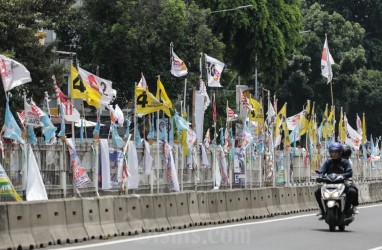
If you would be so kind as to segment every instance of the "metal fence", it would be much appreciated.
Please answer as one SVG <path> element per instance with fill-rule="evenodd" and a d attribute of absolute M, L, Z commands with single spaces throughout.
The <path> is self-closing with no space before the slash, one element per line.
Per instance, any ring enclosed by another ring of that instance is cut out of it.
<path fill-rule="evenodd" d="M 328 157 L 324 152 L 316 152 L 310 157 L 306 157 L 303 151 L 284 151 L 276 150 L 272 155 L 247 152 L 243 155 L 238 149 L 233 159 L 227 152 L 224 157 L 227 165 L 228 181 L 219 181 L 218 177 L 222 167 L 221 160 L 222 148 L 213 146 L 206 150 L 209 166 L 202 165 L 200 145 L 194 145 L 193 150 L 193 165 L 186 164 L 186 160 L 183 156 L 183 148 L 176 143 L 172 150 L 181 191 L 188 190 L 209 190 L 215 188 L 223 189 L 246 188 L 252 188 L 268 186 L 286 186 L 312 182 L 318 175 L 314 173 Z M 55 145 L 39 145 L 32 147 L 44 183 L 48 193 L 49 198 L 60 198 L 78 196 L 94 196 L 100 194 L 115 194 L 120 192 L 118 184 L 114 178 L 112 188 L 107 190 L 101 190 L 99 182 L 99 144 L 92 144 L 90 140 L 81 144 L 76 141 L 76 150 L 92 182 L 86 186 L 76 189 L 73 184 L 70 166 L 70 157 L 66 145 L 59 143 Z M 139 180 L 139 188 L 134 190 L 127 190 L 128 193 L 158 193 L 171 192 L 168 187 L 167 172 L 168 171 L 163 153 L 163 147 L 160 143 L 158 152 L 158 147 L 155 143 L 150 146 L 151 154 L 154 160 L 151 175 L 145 175 L 143 167 L 143 147 L 137 147 Z M 5 144 L 2 150 L 1 163 L 19 194 L 25 199 L 25 193 L 23 186 L 25 175 L 23 171 L 24 161 L 22 146 L 15 144 Z M 357 155 L 353 153 L 353 178 L 357 181 L 382 180 L 382 167 L 381 160 L 372 162 L 360 159 Z M 116 176 L 117 169 L 114 165 L 111 169 L 111 175 Z M 114 148 L 110 141 L 110 151 L 122 151 Z M 7 198 L 1 198 L 3 202 Z"/>

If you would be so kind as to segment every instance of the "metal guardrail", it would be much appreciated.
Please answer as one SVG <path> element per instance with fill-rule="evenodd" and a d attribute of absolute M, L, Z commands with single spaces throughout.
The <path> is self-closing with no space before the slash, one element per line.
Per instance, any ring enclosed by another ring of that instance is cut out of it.
<path fill-rule="evenodd" d="M 230 159 L 229 154 L 225 155 L 230 182 L 221 182 L 219 189 L 251 188 L 271 186 L 288 186 L 313 182 L 316 176 L 314 170 L 318 169 L 326 158 L 325 154 L 314 154 L 309 160 L 301 154 L 293 155 L 289 152 L 276 150 L 274 154 L 274 163 L 270 166 L 265 163 L 265 156 L 257 153 L 253 155 L 248 151 L 244 157 L 238 153 L 234 159 Z M 33 149 L 40 172 L 48 193 L 49 198 L 77 197 L 78 193 L 73 185 L 72 178 L 69 153 L 65 145 L 59 143 L 55 145 L 35 145 Z M 216 175 L 220 165 L 219 160 L 222 152 L 211 146 L 211 150 L 207 150 L 207 155 L 209 166 L 201 166 L 200 146 L 196 145 L 193 147 L 194 155 L 194 162 L 193 166 L 187 165 L 180 145 L 174 144 L 173 149 L 173 155 L 181 191 L 194 190 L 209 190 L 214 188 Z M 117 166 L 111 166 L 112 189 L 101 190 L 99 183 L 99 150 L 95 150 L 98 144 L 92 144 L 89 139 L 87 142 L 80 144 L 76 141 L 76 150 L 92 182 L 86 186 L 79 188 L 79 193 L 84 197 L 115 193 L 119 193 L 119 185 L 116 177 L 118 170 Z M 128 190 L 128 193 L 168 193 L 167 167 L 164 162 L 163 147 L 159 146 L 159 161 L 157 157 L 157 146 L 155 142 L 151 147 L 151 154 L 154 160 L 151 175 L 145 175 L 143 167 L 143 148 L 137 146 L 137 152 L 139 164 L 139 188 L 135 190 Z M 23 159 L 21 146 L 16 144 L 5 144 L 0 159 L 3 166 L 16 189 L 21 196 L 25 198 L 25 194 L 23 190 L 23 167 L 25 163 Z M 374 181 L 382 179 L 382 160 L 371 162 L 363 160 L 353 154 L 353 177 L 355 181 Z M 114 148 L 110 141 L 110 150 L 122 150 Z M 2 197 L 0 201 L 10 200 Z M 214 157 L 215 150 L 217 155 Z"/>

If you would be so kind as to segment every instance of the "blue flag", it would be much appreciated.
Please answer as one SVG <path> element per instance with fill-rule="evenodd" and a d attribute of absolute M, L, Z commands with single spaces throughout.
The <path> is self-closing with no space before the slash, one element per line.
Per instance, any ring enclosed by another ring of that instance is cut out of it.
<path fill-rule="evenodd" d="M 126 131 L 124 137 L 124 138 L 128 138 L 130 131 L 130 123 L 131 123 L 129 119 L 127 119 L 126 122 Z"/>
<path fill-rule="evenodd" d="M 55 132 L 57 129 L 52 123 L 50 119 L 46 113 L 45 115 L 41 117 L 42 119 L 43 126 L 42 131 L 43 134 L 45 138 L 44 144 L 49 144 L 51 139 L 55 136 Z"/>
<path fill-rule="evenodd" d="M 155 128 L 154 119 L 154 115 L 152 115 L 150 130 L 147 136 L 147 139 L 154 139 L 155 133 Z"/>
<path fill-rule="evenodd" d="M 4 125 L 4 133 L 3 137 L 18 141 L 23 144 L 25 143 L 21 136 L 21 130 L 16 121 L 9 107 L 9 98 L 7 98 L 6 105 L 6 109 Z"/>
<path fill-rule="evenodd" d="M 191 124 L 186 120 L 178 115 L 178 113 L 175 113 L 174 116 L 175 123 L 178 130 L 181 131 L 186 130 L 189 128 L 189 124 Z"/>
<path fill-rule="evenodd" d="M 99 136 L 100 132 L 100 121 L 97 121 L 97 123 L 93 131 L 93 136 Z"/>
<path fill-rule="evenodd" d="M 63 108 L 61 104 L 60 105 L 60 113 L 61 123 L 60 132 L 58 133 L 58 137 L 66 136 L 65 135 L 66 127 L 65 125 L 64 116 Z"/>
<path fill-rule="evenodd" d="M 112 140 L 114 145 L 118 148 L 123 148 L 125 144 L 123 140 L 119 135 L 118 132 L 116 125 L 112 125 Z"/>
<path fill-rule="evenodd" d="M 28 141 L 31 145 L 37 145 L 37 140 L 36 136 L 34 132 L 34 129 L 32 125 L 27 125 Z"/>

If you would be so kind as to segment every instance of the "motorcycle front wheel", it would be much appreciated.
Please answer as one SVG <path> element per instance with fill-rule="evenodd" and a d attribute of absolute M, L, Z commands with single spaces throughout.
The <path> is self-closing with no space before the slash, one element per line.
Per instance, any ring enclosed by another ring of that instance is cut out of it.
<path fill-rule="evenodd" d="M 336 207 L 332 208 L 331 208 L 327 210 L 327 222 L 329 225 L 329 230 L 332 232 L 336 231 L 335 230 L 337 218 L 336 215 Z"/>

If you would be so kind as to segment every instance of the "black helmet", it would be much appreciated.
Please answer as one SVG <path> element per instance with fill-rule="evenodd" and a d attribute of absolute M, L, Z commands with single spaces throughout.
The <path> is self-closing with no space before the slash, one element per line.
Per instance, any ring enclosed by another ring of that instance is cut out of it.
<path fill-rule="evenodd" d="M 342 157 L 347 158 L 345 159 L 349 159 L 352 153 L 352 151 L 350 147 L 351 146 L 344 144 L 346 145 L 341 146 L 343 147 Z"/>
<path fill-rule="evenodd" d="M 330 144 L 328 149 L 330 154 L 332 152 L 334 151 L 337 151 L 341 153 L 343 152 L 343 148 L 342 144 L 338 143 L 339 142 L 335 142 L 331 144 Z"/>

